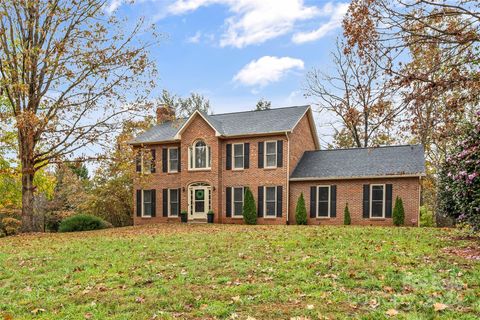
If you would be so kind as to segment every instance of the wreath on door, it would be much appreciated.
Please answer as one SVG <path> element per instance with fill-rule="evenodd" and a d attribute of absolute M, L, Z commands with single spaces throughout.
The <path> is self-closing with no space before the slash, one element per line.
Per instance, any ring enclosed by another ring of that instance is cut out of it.
<path fill-rule="evenodd" d="M 196 193 L 196 199 L 201 200 L 205 199 L 204 198 L 204 190 L 197 190 Z"/>

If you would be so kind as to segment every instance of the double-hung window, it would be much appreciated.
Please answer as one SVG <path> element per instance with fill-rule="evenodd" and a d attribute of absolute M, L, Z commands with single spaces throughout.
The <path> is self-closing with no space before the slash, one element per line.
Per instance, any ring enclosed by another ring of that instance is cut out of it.
<path fill-rule="evenodd" d="M 142 217 L 150 217 L 152 216 L 153 208 L 153 194 L 152 190 L 143 190 L 142 195 Z"/>
<path fill-rule="evenodd" d="M 373 184 L 369 187 L 371 188 L 370 192 L 371 196 L 370 207 L 370 217 L 373 218 L 385 218 L 385 185 L 382 184 L 378 185 L 373 185 Z"/>
<path fill-rule="evenodd" d="M 277 167 L 277 142 L 275 141 L 269 141 L 265 142 L 266 147 L 265 158 L 265 167 L 268 168 L 273 168 Z"/>
<path fill-rule="evenodd" d="M 235 217 L 239 217 L 243 216 L 243 212 L 244 192 L 244 188 L 242 187 L 233 187 L 233 202 L 232 200 L 233 206 L 233 216 Z"/>
<path fill-rule="evenodd" d="M 326 218 L 330 217 L 330 198 L 331 200 L 330 193 L 331 191 L 330 186 L 318 186 L 317 195 L 317 217 L 322 218 Z"/>
<path fill-rule="evenodd" d="M 238 143 L 240 144 L 233 144 L 233 168 L 236 169 L 243 169 L 244 167 L 244 144 L 242 143 Z"/>
<path fill-rule="evenodd" d="M 267 217 L 276 217 L 277 210 L 276 205 L 277 207 L 277 198 L 276 200 L 277 192 L 276 187 L 265 187 L 265 209 L 264 209 L 266 218 Z"/>
<path fill-rule="evenodd" d="M 169 200 L 168 198 L 169 206 L 169 212 L 168 210 L 169 216 L 178 216 L 179 214 L 179 189 L 170 189 L 168 190 L 168 194 Z"/>
<path fill-rule="evenodd" d="M 179 162 L 178 155 L 178 148 L 176 147 L 170 147 L 172 148 L 168 148 L 168 172 L 178 172 L 178 166 Z"/>

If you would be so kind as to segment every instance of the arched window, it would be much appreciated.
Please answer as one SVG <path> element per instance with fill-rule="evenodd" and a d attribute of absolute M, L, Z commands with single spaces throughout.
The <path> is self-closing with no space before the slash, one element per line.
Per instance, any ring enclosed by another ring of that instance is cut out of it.
<path fill-rule="evenodd" d="M 189 148 L 189 154 L 190 152 L 189 161 L 190 169 L 211 169 L 211 149 L 203 140 L 199 140 L 194 143 L 192 147 Z"/>

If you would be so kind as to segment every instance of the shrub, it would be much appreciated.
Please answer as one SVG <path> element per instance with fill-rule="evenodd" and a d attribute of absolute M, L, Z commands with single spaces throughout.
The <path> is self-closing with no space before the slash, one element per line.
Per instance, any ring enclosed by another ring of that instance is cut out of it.
<path fill-rule="evenodd" d="M 253 195 L 250 189 L 246 187 L 244 197 L 243 214 L 244 222 L 249 225 L 253 225 L 257 224 L 257 214 L 255 202 Z"/>
<path fill-rule="evenodd" d="M 299 225 L 306 225 L 307 223 L 307 213 L 303 194 L 302 192 L 298 199 L 296 206 L 295 216 L 296 224 Z"/>
<path fill-rule="evenodd" d="M 344 210 L 344 225 L 350 225 L 351 223 L 351 218 L 348 206 L 348 203 L 346 203 L 346 206 Z"/>
<path fill-rule="evenodd" d="M 405 216 L 403 204 L 403 202 L 401 198 L 397 196 L 395 201 L 395 205 L 393 211 L 392 217 L 393 219 L 393 223 L 395 226 L 399 226 L 404 224 Z"/>
<path fill-rule="evenodd" d="M 105 221 L 98 217 L 92 215 L 84 214 L 79 214 L 67 218 L 63 220 L 60 224 L 59 229 L 60 232 L 69 232 L 84 231 L 104 229 L 110 226 Z"/>
<path fill-rule="evenodd" d="M 432 211 L 428 210 L 426 206 L 421 206 L 420 209 L 420 226 L 423 227 L 434 227 L 435 225 L 434 216 Z"/>
<path fill-rule="evenodd" d="M 7 236 L 14 235 L 18 233 L 19 233 L 21 226 L 21 221 L 17 219 L 10 217 L 6 217 L 1 220 L 1 222 L 2 232 Z"/>

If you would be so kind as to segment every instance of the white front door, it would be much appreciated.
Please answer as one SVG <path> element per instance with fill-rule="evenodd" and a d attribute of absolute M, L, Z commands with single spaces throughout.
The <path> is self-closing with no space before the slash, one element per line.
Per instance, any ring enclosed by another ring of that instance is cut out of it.
<path fill-rule="evenodd" d="M 189 219 L 207 219 L 207 213 L 209 210 L 210 200 L 210 194 L 209 187 L 205 186 L 192 186 L 190 194 L 190 206 Z"/>

